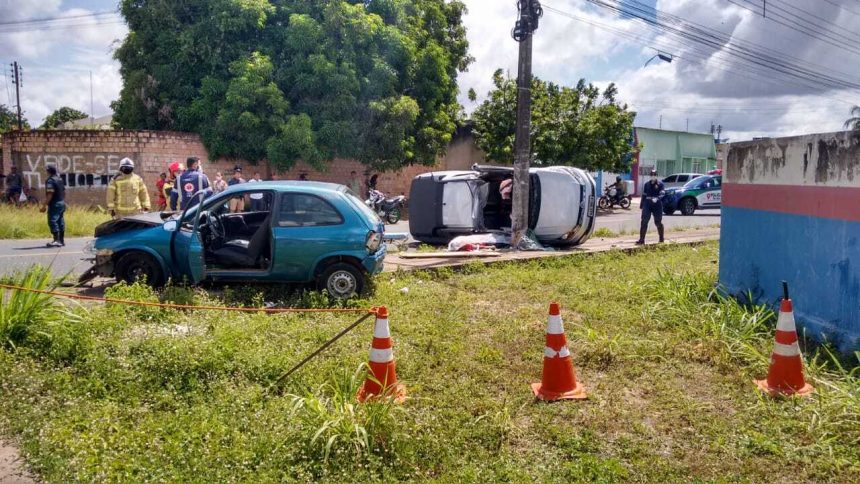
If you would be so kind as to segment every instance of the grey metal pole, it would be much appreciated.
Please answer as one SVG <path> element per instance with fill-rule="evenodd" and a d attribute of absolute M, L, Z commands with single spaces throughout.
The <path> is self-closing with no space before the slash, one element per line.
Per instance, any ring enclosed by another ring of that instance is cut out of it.
<path fill-rule="evenodd" d="M 519 50 L 517 89 L 517 114 L 515 136 L 512 196 L 512 248 L 517 249 L 528 228 L 529 200 L 529 169 L 531 158 L 531 145 L 530 141 L 531 121 L 532 44 L 533 33 L 536 29 L 541 10 L 538 0 L 520 0 L 519 20 L 513 34 L 515 40 L 520 43 Z"/>

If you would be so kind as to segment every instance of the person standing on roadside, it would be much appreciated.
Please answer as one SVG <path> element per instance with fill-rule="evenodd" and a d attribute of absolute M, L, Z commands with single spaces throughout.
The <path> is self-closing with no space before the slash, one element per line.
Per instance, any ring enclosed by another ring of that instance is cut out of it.
<path fill-rule="evenodd" d="M 251 211 L 256 212 L 265 210 L 264 203 L 264 194 L 261 192 L 256 192 L 249 195 L 251 206 Z M 255 172 L 253 178 L 247 182 L 249 183 L 262 182 L 261 176 L 259 172 Z"/>
<path fill-rule="evenodd" d="M 245 202 L 244 195 L 240 195 L 230 199 L 229 206 L 230 213 L 239 213 L 244 211 Z M 236 164 L 233 171 L 233 175 L 227 183 L 229 187 L 247 182 L 241 176 L 242 172 L 242 168 Z"/>
<path fill-rule="evenodd" d="M 46 171 L 49 177 L 46 181 L 45 189 L 46 191 L 45 203 L 40 210 L 42 213 L 47 212 L 47 218 L 49 229 L 53 237 L 53 241 L 48 243 L 47 247 L 55 248 L 64 246 L 65 221 L 64 220 L 65 204 L 64 200 L 65 192 L 65 184 L 59 176 L 55 165 L 50 164 L 46 166 Z"/>
<path fill-rule="evenodd" d="M 150 200 L 148 191 L 142 178 L 133 172 L 135 166 L 133 161 L 129 158 L 123 158 L 119 165 L 120 174 L 115 176 L 109 183 L 107 191 L 107 207 L 112 217 L 120 218 L 145 212 L 150 210 Z"/>
<path fill-rule="evenodd" d="M 168 207 L 170 211 L 175 211 L 179 210 L 179 191 L 177 186 L 179 174 L 185 169 L 181 162 L 175 161 L 168 166 L 168 176 L 165 182 L 163 190 L 165 197 L 168 202 Z"/>
<path fill-rule="evenodd" d="M 6 188 L 6 199 L 11 203 L 18 203 L 23 189 L 23 181 L 21 175 L 18 173 L 16 165 L 11 165 L 10 171 L 5 180 Z"/>
<path fill-rule="evenodd" d="M 197 157 L 189 157 L 187 160 L 187 168 L 182 174 L 179 179 L 179 187 L 181 199 L 180 205 L 180 209 L 184 210 L 197 204 L 202 200 L 198 197 L 193 196 L 200 191 L 210 190 L 210 184 L 207 176 L 200 171 L 200 159 Z"/>
<path fill-rule="evenodd" d="M 167 178 L 167 174 L 164 172 L 160 173 L 158 181 L 156 182 L 157 204 L 156 210 L 160 212 L 165 210 L 167 205 L 167 198 L 166 200 L 164 189 Z"/>
<path fill-rule="evenodd" d="M 356 171 L 351 171 L 349 181 L 348 179 L 347 185 L 350 190 L 357 195 L 361 196 L 361 192 L 362 182 L 358 176 Z"/>
<path fill-rule="evenodd" d="M 660 244 L 664 242 L 664 227 L 662 223 L 663 209 L 663 204 L 661 198 L 665 193 L 665 188 L 663 183 L 658 178 L 658 174 L 656 169 L 650 170 L 650 179 L 644 186 L 641 203 L 642 217 L 641 215 L 640 237 L 635 245 L 641 245 L 645 244 L 645 238 L 647 231 L 648 225 L 652 216 L 658 231 L 659 239 Z"/>
<path fill-rule="evenodd" d="M 226 190 L 228 186 L 227 182 L 223 178 L 221 172 L 216 172 L 216 177 L 213 183 L 213 194 L 218 194 Z"/>

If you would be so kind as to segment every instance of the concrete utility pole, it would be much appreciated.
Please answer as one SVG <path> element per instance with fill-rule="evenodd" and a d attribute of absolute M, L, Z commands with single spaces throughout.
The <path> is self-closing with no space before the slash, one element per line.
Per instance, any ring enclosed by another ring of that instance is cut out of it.
<path fill-rule="evenodd" d="M 512 191 L 512 247 L 516 249 L 519 245 L 528 229 L 529 199 L 529 170 L 531 155 L 530 135 L 531 123 L 532 42 L 532 38 L 543 12 L 539 0 L 518 0 L 519 16 L 511 35 L 519 44 L 519 54 L 517 88 L 517 112 L 514 153 L 514 173 Z"/>
<path fill-rule="evenodd" d="M 23 130 L 22 119 L 22 115 L 20 97 L 20 88 L 21 84 L 20 67 L 16 60 L 12 63 L 13 73 L 13 83 L 15 84 L 16 88 L 17 120 L 18 128 L 19 132 Z"/>

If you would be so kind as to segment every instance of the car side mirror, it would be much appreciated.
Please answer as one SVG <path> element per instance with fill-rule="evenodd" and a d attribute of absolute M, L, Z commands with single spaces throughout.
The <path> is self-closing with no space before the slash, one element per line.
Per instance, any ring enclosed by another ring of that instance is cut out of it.
<path fill-rule="evenodd" d="M 163 229 L 168 232 L 172 232 L 176 231 L 178 226 L 178 222 L 175 220 L 169 220 L 163 224 Z"/>

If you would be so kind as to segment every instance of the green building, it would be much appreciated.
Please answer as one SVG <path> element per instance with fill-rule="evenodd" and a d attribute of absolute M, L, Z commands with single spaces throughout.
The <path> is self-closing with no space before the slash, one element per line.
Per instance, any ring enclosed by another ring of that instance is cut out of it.
<path fill-rule="evenodd" d="M 696 133 L 636 127 L 635 132 L 635 140 L 640 147 L 632 168 L 632 172 L 637 188 L 637 193 L 641 193 L 641 189 L 645 182 L 651 169 L 656 167 L 661 179 L 674 173 L 700 173 L 704 174 L 717 168 L 716 151 L 714 137 L 707 133 Z"/>

